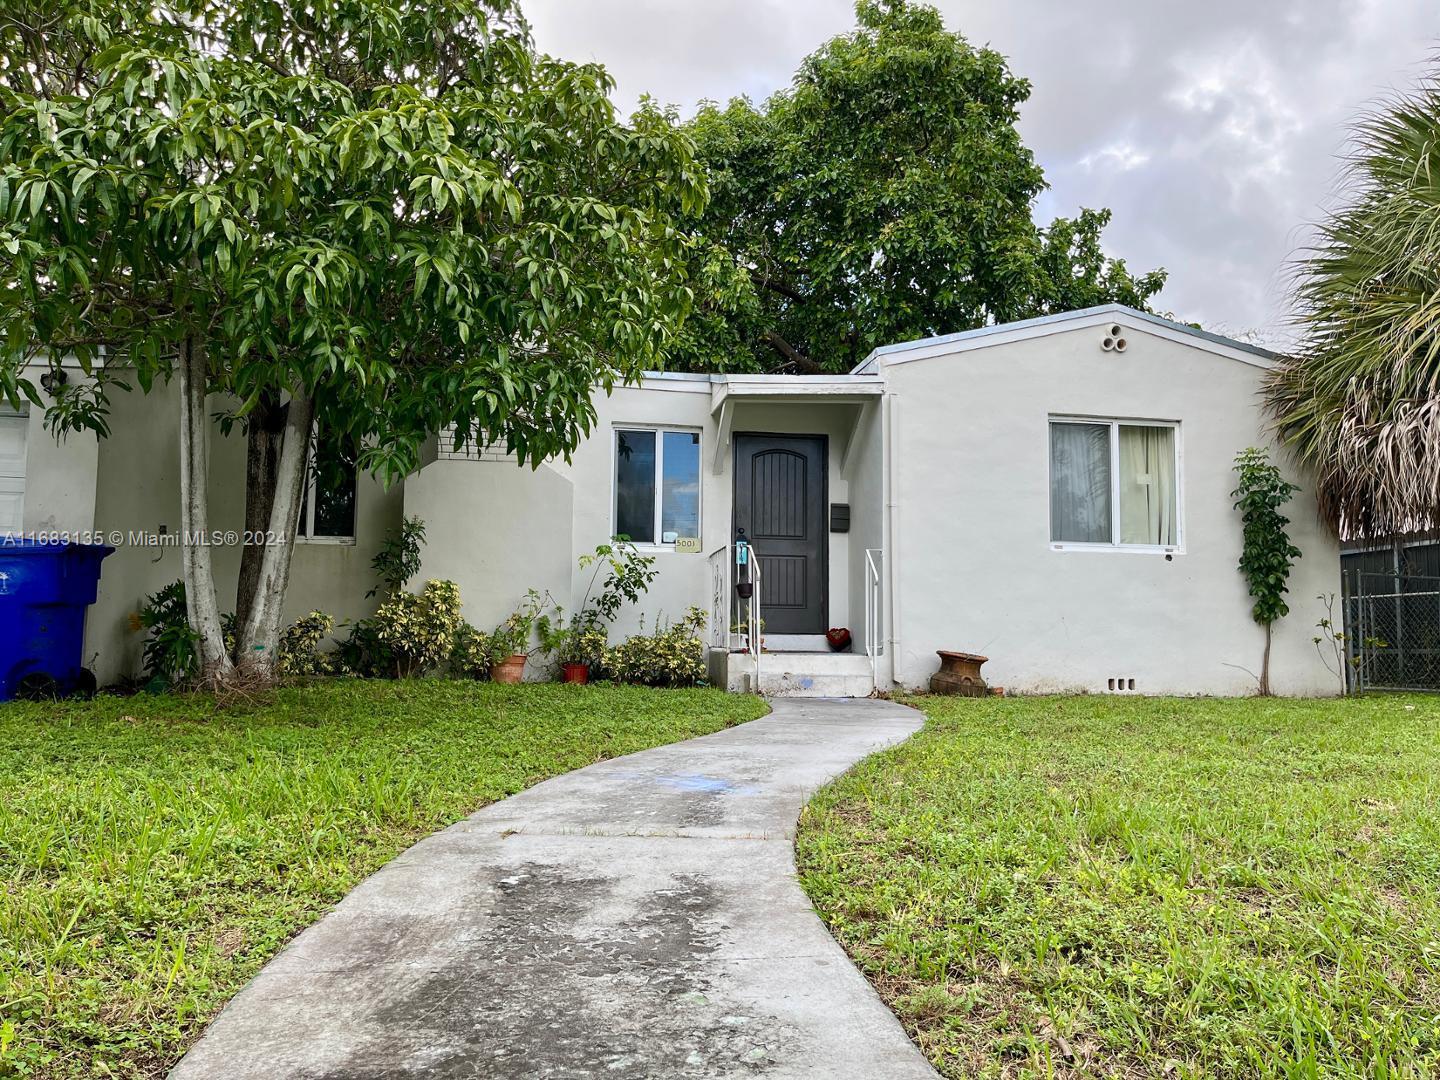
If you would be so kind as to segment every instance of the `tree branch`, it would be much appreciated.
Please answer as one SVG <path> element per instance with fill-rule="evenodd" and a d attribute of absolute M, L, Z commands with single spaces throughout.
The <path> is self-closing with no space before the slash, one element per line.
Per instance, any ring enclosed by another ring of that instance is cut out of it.
<path fill-rule="evenodd" d="M 774 280 L 767 276 L 760 278 L 758 283 L 761 287 L 799 303 L 804 303 L 808 299 L 799 289 L 786 283 Z"/>
<path fill-rule="evenodd" d="M 823 367 L 799 351 L 774 330 L 766 330 L 762 335 L 762 341 L 771 347 L 802 374 L 823 374 Z"/>

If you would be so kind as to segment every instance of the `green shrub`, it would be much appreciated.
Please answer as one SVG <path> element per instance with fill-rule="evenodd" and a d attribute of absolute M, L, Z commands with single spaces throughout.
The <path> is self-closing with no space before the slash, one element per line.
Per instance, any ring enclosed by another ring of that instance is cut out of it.
<path fill-rule="evenodd" d="M 567 619 L 562 608 L 555 604 L 554 614 L 539 614 L 535 623 L 541 650 L 559 664 L 585 663 L 596 676 L 603 669 L 605 652 L 608 647 L 608 627 L 625 604 L 638 602 L 658 574 L 653 556 L 642 555 L 627 540 L 597 546 L 593 553 L 580 556 L 578 563 L 581 570 L 592 569 L 587 590 L 578 610 Z M 602 584 L 599 575 L 607 571 Z"/>
<path fill-rule="evenodd" d="M 401 592 L 391 596 L 381 604 L 372 620 L 375 637 L 392 655 L 394 676 L 403 678 L 420 675 L 436 668 L 450 660 L 458 631 L 462 624 L 460 594 L 457 585 L 451 581 L 431 580 L 419 594 Z"/>
<path fill-rule="evenodd" d="M 382 585 L 367 592 L 366 598 L 376 596 L 382 589 L 389 595 L 400 593 L 420 569 L 420 550 L 425 537 L 425 522 L 418 517 L 405 517 L 399 530 L 386 538 L 371 564 Z"/>
<path fill-rule="evenodd" d="M 482 680 L 488 678 L 493 665 L 504 657 L 495 656 L 497 643 L 493 635 L 479 630 L 463 619 L 457 631 L 451 655 L 451 668 L 456 675 L 467 678 Z"/>
<path fill-rule="evenodd" d="M 319 611 L 312 611 L 282 631 L 277 662 L 278 673 L 283 676 L 309 676 L 330 674 L 335 668 L 331 657 L 318 651 L 318 644 L 332 632 L 334 624 L 333 617 Z"/>
<path fill-rule="evenodd" d="M 395 675 L 395 658 L 393 652 L 379 637 L 378 624 L 374 616 L 350 624 L 349 635 L 339 642 L 333 658 L 336 673 L 364 678 L 389 678 Z"/>
<path fill-rule="evenodd" d="M 702 684 L 706 678 L 705 643 L 699 635 L 708 615 L 699 607 L 692 607 L 680 622 L 658 628 L 649 635 L 642 631 L 609 650 L 604 654 L 604 667 L 611 677 L 622 682 L 661 687 L 692 686 Z"/>
<path fill-rule="evenodd" d="M 183 582 L 177 580 L 147 597 L 137 616 L 139 625 L 149 632 L 143 647 L 142 660 L 147 677 L 157 690 L 164 690 L 190 679 L 197 673 L 199 662 L 197 647 L 198 637 L 188 623 L 185 588 Z"/>

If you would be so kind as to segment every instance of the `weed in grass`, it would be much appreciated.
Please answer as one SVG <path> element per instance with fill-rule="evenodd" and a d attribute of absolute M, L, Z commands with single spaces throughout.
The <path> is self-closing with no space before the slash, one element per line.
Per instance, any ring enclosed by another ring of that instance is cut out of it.
<path fill-rule="evenodd" d="M 803 883 L 829 924 L 943 1074 L 954 1077 L 1423 1077 L 1440 1069 L 1440 702 L 1422 698 L 1378 697 L 1337 701 L 1097 699 L 915 699 L 930 721 L 917 737 L 862 764 L 816 796 L 803 818 L 798 847 Z"/>
<path fill-rule="evenodd" d="M 205 696 L 100 698 L 90 703 L 0 705 L 0 1077 L 162 1077 L 212 1014 L 291 938 L 363 878 L 420 837 L 544 778 L 607 758 L 706 733 L 762 714 L 759 700 L 704 690 L 655 691 L 617 687 L 518 686 L 428 680 L 399 683 L 335 681 L 220 705 Z"/>

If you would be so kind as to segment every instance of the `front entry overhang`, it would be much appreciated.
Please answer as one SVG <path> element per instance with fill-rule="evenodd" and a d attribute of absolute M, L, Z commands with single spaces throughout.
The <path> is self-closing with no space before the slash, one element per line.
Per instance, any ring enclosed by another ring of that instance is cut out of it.
<path fill-rule="evenodd" d="M 717 425 L 712 471 L 717 476 L 724 472 L 732 451 L 734 411 L 738 404 L 793 404 L 850 406 L 854 410 L 848 438 L 841 451 L 842 471 L 848 471 L 855 435 L 868 404 L 878 401 L 883 394 L 883 385 L 878 377 L 870 375 L 801 376 L 779 375 L 754 375 L 750 376 L 726 376 L 711 384 L 712 413 Z"/>

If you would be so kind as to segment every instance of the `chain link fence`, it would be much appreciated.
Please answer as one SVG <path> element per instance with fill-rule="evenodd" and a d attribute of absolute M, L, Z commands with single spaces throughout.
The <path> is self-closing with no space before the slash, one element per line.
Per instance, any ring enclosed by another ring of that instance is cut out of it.
<path fill-rule="evenodd" d="M 1382 689 L 1440 691 L 1440 576 L 1354 569 L 1346 574 L 1345 619 L 1346 648 L 1352 690 Z"/>

